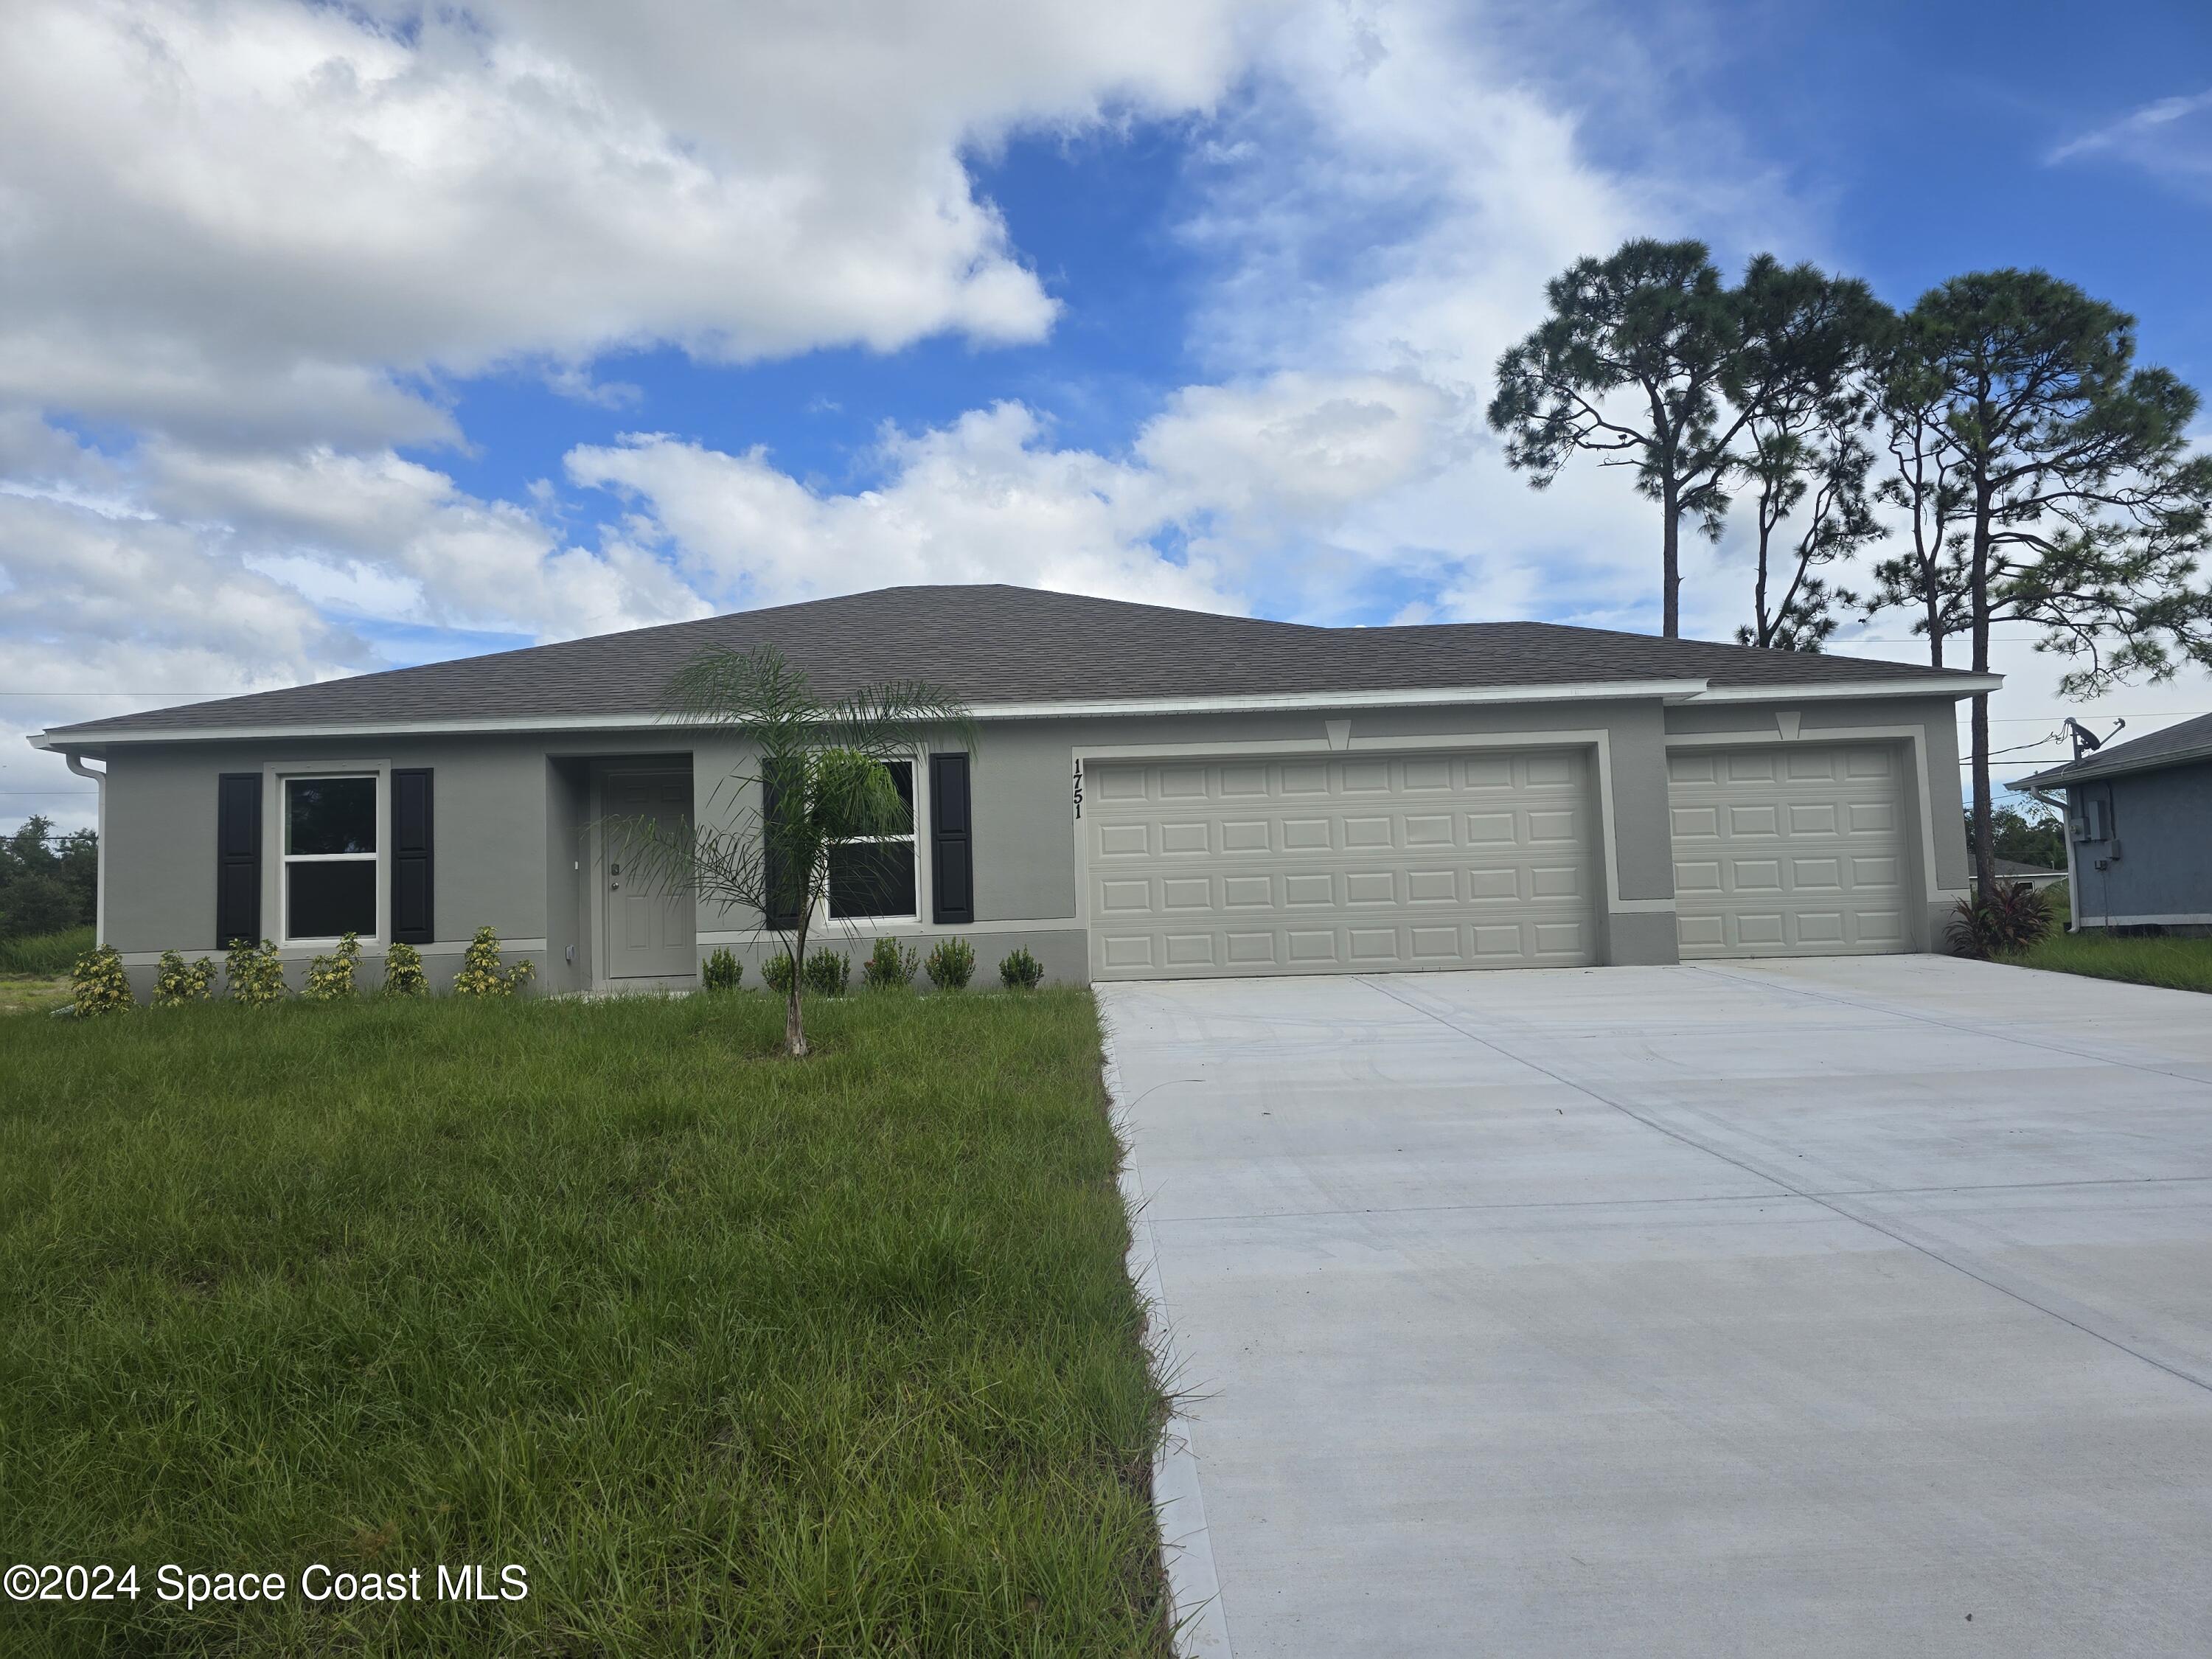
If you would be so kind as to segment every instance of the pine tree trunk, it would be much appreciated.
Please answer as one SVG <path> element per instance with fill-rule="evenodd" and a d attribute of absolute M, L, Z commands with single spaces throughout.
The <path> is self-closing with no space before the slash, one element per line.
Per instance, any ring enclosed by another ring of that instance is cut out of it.
<path fill-rule="evenodd" d="M 1662 504 L 1662 635 L 1668 639 L 1680 638 L 1679 593 L 1680 583 L 1679 558 L 1679 530 L 1680 507 L 1678 486 L 1671 477 L 1663 484 Z"/>
<path fill-rule="evenodd" d="M 1989 696 L 1984 691 L 1972 696 L 1970 730 L 1972 769 L 1975 878 L 1976 896 L 1984 902 L 1993 901 L 1996 889 L 1992 797 L 1990 769 Z M 1990 620 L 1988 592 L 1992 490 L 1986 482 L 1977 480 L 1971 594 L 1972 668 L 1978 675 L 1989 672 Z"/>
<path fill-rule="evenodd" d="M 1931 573 L 1927 578 L 1929 587 L 1926 601 L 1927 629 L 1930 651 L 1930 666 L 1940 669 L 1943 667 L 1943 634 L 1941 628 L 1942 608 L 1935 586 L 1935 578 Z"/>

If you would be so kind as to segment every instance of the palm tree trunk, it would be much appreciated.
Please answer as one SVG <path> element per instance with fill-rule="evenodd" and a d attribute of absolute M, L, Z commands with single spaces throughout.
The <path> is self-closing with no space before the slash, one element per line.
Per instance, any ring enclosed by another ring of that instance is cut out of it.
<path fill-rule="evenodd" d="M 787 1001 L 785 1045 L 787 1054 L 793 1059 L 805 1058 L 809 1051 L 804 1031 L 801 1000 L 802 975 L 806 936 L 805 917 L 802 915 L 796 930 L 790 952 L 791 975 Z"/>

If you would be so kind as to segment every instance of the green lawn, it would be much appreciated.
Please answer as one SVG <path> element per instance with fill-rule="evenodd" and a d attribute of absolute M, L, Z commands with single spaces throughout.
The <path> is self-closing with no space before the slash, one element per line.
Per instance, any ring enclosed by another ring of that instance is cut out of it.
<path fill-rule="evenodd" d="M 866 996 L 810 1006 L 817 1057 L 797 1065 L 772 1055 L 782 1012 L 765 997 L 161 1011 L 89 1022 L 21 1018 L 0 1031 L 0 1561 L 136 1564 L 137 1601 L 0 1608 L 0 1652 L 113 1654 L 1130 1655 L 1164 1650 L 1148 1456 L 1164 1403 L 1144 1361 L 1090 997 L 1068 989 L 1029 995 Z M 301 1571 L 317 1562 L 335 1571 L 420 1574 L 428 1597 L 439 1565 L 526 1568 L 526 1601 L 381 1604 L 304 1600 Z M 284 1573 L 289 1591 L 276 1604 L 164 1606 L 154 1594 L 160 1565 Z"/>
<path fill-rule="evenodd" d="M 2212 939 L 2160 938 L 2112 938 L 2100 933 L 2054 933 L 2027 951 L 2005 959 L 2018 965 L 2191 991 L 2212 993 Z"/>

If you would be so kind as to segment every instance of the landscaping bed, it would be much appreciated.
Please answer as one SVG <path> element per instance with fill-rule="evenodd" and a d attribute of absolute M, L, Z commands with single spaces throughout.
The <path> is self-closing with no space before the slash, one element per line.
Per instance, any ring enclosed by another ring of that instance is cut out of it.
<path fill-rule="evenodd" d="M 778 1058 L 781 1006 L 754 994 L 595 1002 L 414 1000 L 144 1011 L 89 1020 L 14 1019 L 0 1029 L 0 1530 L 8 1561 L 136 1566 L 137 1599 L 0 1607 L 0 1650 L 34 1652 L 901 1655 L 1113 1654 L 1165 1650 L 1148 1460 L 1163 1402 L 1145 1360 L 1089 994 L 1052 989 L 1026 995 L 869 994 L 809 1002 L 812 1060 Z M 185 1605 L 157 1597 L 164 1564 L 188 1571 L 284 1574 L 283 1601 Z M 526 1600 L 440 1600 L 434 1569 L 479 1566 L 495 1598 L 526 1573 Z M 421 1600 L 344 1600 L 340 1573 L 402 1585 L 416 1569 Z"/>

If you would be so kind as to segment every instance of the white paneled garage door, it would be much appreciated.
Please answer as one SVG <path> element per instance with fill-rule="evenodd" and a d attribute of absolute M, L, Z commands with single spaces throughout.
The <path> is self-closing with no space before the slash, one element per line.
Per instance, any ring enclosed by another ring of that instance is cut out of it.
<path fill-rule="evenodd" d="M 1912 949 L 1908 916 L 1905 796 L 1900 752 L 1885 745 L 1784 745 L 1739 749 L 1676 748 L 1669 752 L 1670 802 L 1680 950 L 1684 957 L 1881 953 Z"/>
<path fill-rule="evenodd" d="M 1084 813 L 1092 975 L 1099 980 L 1584 964 L 1595 960 L 1592 811 L 1584 759 L 1577 751 L 1498 752 L 1212 762 L 1093 763 L 1087 770 Z"/>

